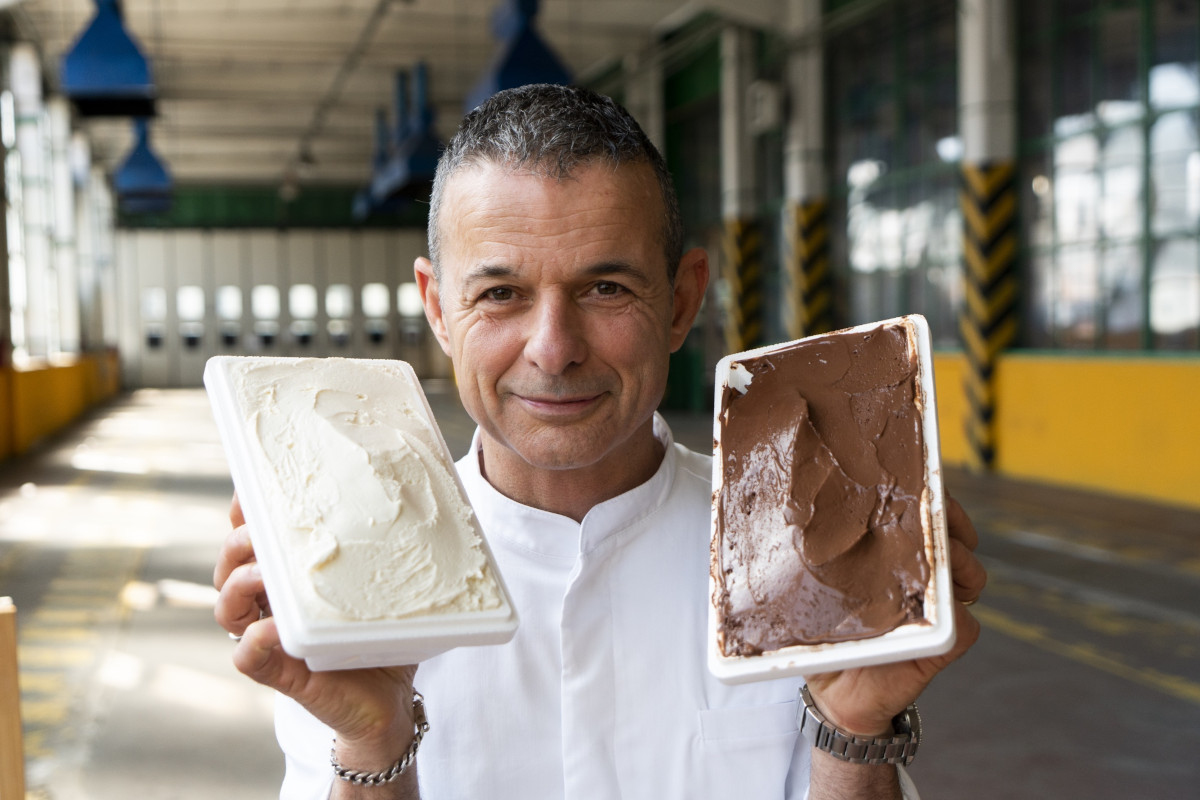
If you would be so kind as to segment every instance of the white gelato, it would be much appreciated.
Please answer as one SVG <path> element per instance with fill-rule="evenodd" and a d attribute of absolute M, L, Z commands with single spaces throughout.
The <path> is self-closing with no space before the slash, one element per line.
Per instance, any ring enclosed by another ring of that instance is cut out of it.
<path fill-rule="evenodd" d="M 229 370 L 265 501 L 288 560 L 288 571 L 304 614 L 314 620 L 383 620 L 421 614 L 492 609 L 501 605 L 500 589 L 488 568 L 471 509 L 462 493 L 439 436 L 427 414 L 420 388 L 404 364 L 377 359 L 236 359 Z"/>

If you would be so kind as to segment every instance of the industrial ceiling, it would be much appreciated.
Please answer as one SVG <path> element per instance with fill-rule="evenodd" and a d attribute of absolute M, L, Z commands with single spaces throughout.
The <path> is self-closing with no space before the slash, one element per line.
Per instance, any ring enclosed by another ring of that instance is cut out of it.
<path fill-rule="evenodd" d="M 126 0 L 121 4 L 127 28 L 149 59 L 158 94 L 157 115 L 152 124 L 152 144 L 178 183 L 233 184 L 362 184 L 370 180 L 376 109 L 393 109 L 397 71 L 425 62 L 437 129 L 445 139 L 461 119 L 464 100 L 501 47 L 492 30 L 492 15 L 508 0 Z M 628 55 L 645 51 L 659 35 L 708 9 L 762 23 L 782 14 L 787 0 L 717 0 L 703 3 L 674 0 L 542 0 L 534 26 L 581 83 Z M 34 43 L 42 54 L 47 86 L 55 88 L 62 59 L 96 12 L 95 0 L 5 0 L 0 6 L 12 19 L 15 36 Z M 128 119 L 77 119 L 90 136 L 94 160 L 112 171 L 133 145 L 133 126 Z"/>

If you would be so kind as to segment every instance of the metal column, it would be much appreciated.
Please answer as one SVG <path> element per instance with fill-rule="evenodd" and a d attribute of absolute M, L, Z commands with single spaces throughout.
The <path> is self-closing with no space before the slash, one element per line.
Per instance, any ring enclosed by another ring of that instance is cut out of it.
<path fill-rule="evenodd" d="M 79 263 L 77 253 L 77 241 L 75 187 L 70 165 L 71 119 L 70 105 L 65 97 L 54 96 L 47 101 L 46 106 L 49 129 L 49 151 L 48 188 L 53 196 L 48 208 L 53 210 L 49 228 L 52 237 L 53 260 L 58 292 L 57 304 L 58 349 L 65 352 L 80 352 L 81 345 Z"/>
<path fill-rule="evenodd" d="M 20 330 L 13 329 L 14 339 L 25 356 L 44 357 L 58 350 L 57 316 L 58 292 L 51 252 L 50 214 L 45 152 L 44 111 L 41 66 L 37 51 L 32 44 L 18 43 L 10 50 L 9 77 L 15 105 L 16 143 L 20 166 L 20 197 L 18 211 L 23 220 L 22 232 L 21 263 L 10 265 L 22 290 L 11 300 L 21 309 Z"/>
<path fill-rule="evenodd" d="M 747 88 L 753 76 L 753 37 L 750 31 L 730 24 L 721 33 L 721 87 L 720 106 L 722 209 L 724 224 L 724 241 L 723 276 L 729 291 L 725 330 L 726 348 L 731 352 L 748 349 L 763 343 L 763 230 L 756 213 L 756 196 L 753 141 L 748 131 L 746 105 Z"/>
<path fill-rule="evenodd" d="M 960 201 L 964 223 L 963 237 L 965 302 L 960 325 L 968 367 L 965 387 L 969 406 L 966 429 L 974 469 L 992 469 L 996 458 L 995 419 L 997 412 L 995 374 L 999 355 L 1015 341 L 1017 325 L 1015 146 L 1015 73 L 1012 8 L 1009 0 L 961 0 L 959 15 L 959 85 L 961 132 L 963 140 L 962 189 Z"/>
<path fill-rule="evenodd" d="M 7 224 L 0 225 L 0 370 L 10 365 L 12 358 L 12 345 L 11 326 L 12 308 L 10 294 L 10 269 Z M 6 179 L 7 159 L 0 155 L 0 185 L 4 185 Z M 0 209 L 7 221 L 9 210 L 7 191 L 0 198 Z M 0 448 L 7 452 L 6 432 L 0 432 Z"/>
<path fill-rule="evenodd" d="M 819 34 L 822 11 L 822 0 L 791 0 L 790 9 L 792 38 L 800 42 L 799 48 L 791 53 L 788 66 L 788 83 L 791 109 L 784 142 L 786 207 L 783 225 L 787 250 L 785 257 L 787 284 L 785 308 L 785 322 L 789 338 L 795 339 L 833 330 L 833 284 L 828 255 L 829 241 L 828 186 L 824 163 L 824 90 L 823 45 Z"/>
<path fill-rule="evenodd" d="M 624 60 L 626 107 L 638 122 L 652 143 L 662 152 L 665 148 L 665 113 L 663 93 L 663 70 L 658 58 L 641 53 L 627 55 Z"/>

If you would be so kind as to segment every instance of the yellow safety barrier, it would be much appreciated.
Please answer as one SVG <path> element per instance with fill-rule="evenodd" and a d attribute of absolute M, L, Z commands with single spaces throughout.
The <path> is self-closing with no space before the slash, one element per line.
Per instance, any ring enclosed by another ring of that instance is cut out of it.
<path fill-rule="evenodd" d="M 728 352 L 742 351 L 763 344 L 764 329 L 763 320 L 763 270 L 761 225 L 755 220 L 730 219 L 725 222 L 724 251 L 724 277 L 730 290 L 730 302 L 726 316 L 725 337 Z"/>
<path fill-rule="evenodd" d="M 787 272 L 790 285 L 787 293 L 786 320 L 789 338 L 795 339 L 831 331 L 833 327 L 833 287 L 828 255 L 829 232 L 828 203 L 822 199 L 793 204 L 787 232 L 788 251 Z"/>
<path fill-rule="evenodd" d="M 1015 167 L 1011 161 L 985 165 L 963 164 L 963 184 L 960 201 L 964 222 L 963 250 L 966 302 L 960 324 L 964 348 L 970 367 L 966 379 L 966 391 L 971 411 L 967 420 L 967 437 L 971 447 L 971 466 L 986 469 L 993 467 L 996 449 L 993 425 L 997 407 L 994 383 L 994 370 L 998 356 L 1013 343 L 1017 332 L 1016 219 Z"/>
<path fill-rule="evenodd" d="M 19 455 L 27 452 L 37 441 L 58 431 L 78 418 L 89 408 L 117 394 L 119 390 L 119 368 L 116 353 L 83 354 L 61 362 L 3 369 L 4 400 L 0 402 L 6 436 L 0 437 L 7 446 L 2 455 Z"/>

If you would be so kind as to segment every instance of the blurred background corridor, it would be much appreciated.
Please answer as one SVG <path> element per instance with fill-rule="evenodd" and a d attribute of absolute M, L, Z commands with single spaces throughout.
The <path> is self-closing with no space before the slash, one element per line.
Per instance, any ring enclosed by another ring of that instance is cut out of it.
<path fill-rule="evenodd" d="M 1200 3 L 1183 0 L 0 0 L 0 152 L 5 217 L 0 240 L 0 596 L 14 600 L 17 650 L 12 703 L 0 705 L 0 800 L 19 783 L 39 799 L 274 797 L 282 770 L 270 723 L 272 697 L 233 672 L 226 635 L 212 622 L 211 562 L 226 530 L 231 484 L 199 377 L 213 354 L 404 358 L 419 371 L 454 453 L 462 453 L 472 428 L 455 399 L 450 365 L 428 333 L 413 283 L 412 259 L 424 254 L 428 186 L 438 151 L 464 113 L 499 88 L 533 82 L 579 83 L 625 104 L 664 152 L 680 194 L 688 244 L 707 247 L 714 271 L 704 308 L 684 348 L 673 356 L 664 410 L 694 448 L 710 445 L 713 364 L 725 353 L 908 313 L 924 314 L 933 330 L 941 445 L 950 487 L 978 521 L 992 582 L 978 609 L 986 635 L 964 664 L 937 683 L 923 706 L 930 744 L 913 768 L 924 798 L 1190 798 L 1200 779 L 1200 336 Z M 23 746 L 19 763 L 5 758 L 14 731 Z"/>

